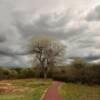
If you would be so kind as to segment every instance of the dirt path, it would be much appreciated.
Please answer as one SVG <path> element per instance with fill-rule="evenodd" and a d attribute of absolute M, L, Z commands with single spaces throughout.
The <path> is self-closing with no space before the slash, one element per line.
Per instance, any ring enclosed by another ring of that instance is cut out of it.
<path fill-rule="evenodd" d="M 58 89 L 61 83 L 56 81 L 54 82 L 53 83 L 49 88 L 46 93 L 43 99 L 44 100 L 61 100 L 61 98 L 58 92 Z"/>

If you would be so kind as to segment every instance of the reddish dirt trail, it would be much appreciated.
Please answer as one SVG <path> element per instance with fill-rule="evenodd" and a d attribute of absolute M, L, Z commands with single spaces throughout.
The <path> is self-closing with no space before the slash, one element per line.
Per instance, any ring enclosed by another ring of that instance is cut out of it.
<path fill-rule="evenodd" d="M 49 88 L 46 93 L 43 99 L 44 100 L 61 100 L 61 97 L 60 97 L 58 89 L 60 85 L 60 82 L 55 81 L 54 83 L 53 81 L 53 83 Z"/>

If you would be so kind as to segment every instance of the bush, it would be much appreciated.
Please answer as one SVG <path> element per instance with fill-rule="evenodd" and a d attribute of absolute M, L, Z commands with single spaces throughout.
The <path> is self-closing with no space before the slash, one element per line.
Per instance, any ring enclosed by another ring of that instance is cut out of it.
<path fill-rule="evenodd" d="M 35 73 L 34 69 L 30 68 L 23 68 L 20 72 L 20 77 L 23 78 L 31 78 L 35 76 L 35 75 L 34 71 Z"/>
<path fill-rule="evenodd" d="M 11 77 L 12 71 L 8 68 L 0 68 L 0 79 L 9 79 Z"/>
<path fill-rule="evenodd" d="M 98 66 L 97 69 L 96 67 L 94 71 L 94 65 L 93 67 L 89 67 L 81 68 L 82 69 L 78 68 L 80 69 L 76 68 L 72 68 L 72 66 L 69 70 L 68 68 L 62 69 L 63 68 L 54 70 L 53 74 L 52 72 L 52 77 L 54 80 L 58 80 L 66 82 L 71 82 L 85 84 L 100 84 L 100 75 L 98 70 L 97 72 Z"/>

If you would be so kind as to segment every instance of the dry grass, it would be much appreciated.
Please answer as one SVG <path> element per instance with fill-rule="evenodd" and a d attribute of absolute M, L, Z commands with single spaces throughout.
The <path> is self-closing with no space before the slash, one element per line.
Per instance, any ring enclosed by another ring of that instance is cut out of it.
<path fill-rule="evenodd" d="M 60 92 L 62 96 L 62 100 L 100 100 L 100 86 L 92 86 L 77 84 L 73 84 L 69 83 L 67 84 L 63 84 L 60 89 Z"/>
<path fill-rule="evenodd" d="M 53 81 L 49 80 L 45 80 L 45 81 L 41 79 L 40 80 L 38 79 L 22 79 L 17 80 L 10 80 L 0 81 L 0 100 L 40 100 L 41 97 L 44 92 L 48 87 L 51 83 Z"/>

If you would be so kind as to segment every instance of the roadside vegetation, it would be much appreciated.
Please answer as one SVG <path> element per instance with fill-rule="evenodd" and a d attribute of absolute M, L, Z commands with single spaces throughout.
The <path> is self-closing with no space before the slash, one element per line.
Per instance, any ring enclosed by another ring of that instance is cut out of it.
<path fill-rule="evenodd" d="M 79 84 L 67 83 L 63 83 L 59 90 L 60 93 L 62 97 L 62 100 L 100 100 L 100 86 L 92 86 Z"/>
<path fill-rule="evenodd" d="M 17 80 L 8 80 L 0 81 L 0 100 L 40 100 L 40 99 L 42 96 L 44 92 L 49 86 L 52 82 L 51 80 L 44 80 L 46 81 L 39 79 L 21 79 Z"/>

